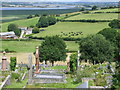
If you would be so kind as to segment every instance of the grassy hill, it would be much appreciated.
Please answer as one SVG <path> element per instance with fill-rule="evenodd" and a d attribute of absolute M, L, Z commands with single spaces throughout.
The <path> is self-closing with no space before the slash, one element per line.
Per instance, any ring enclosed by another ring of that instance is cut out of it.
<path fill-rule="evenodd" d="M 104 9 L 92 11 L 93 12 L 118 12 L 118 8 L 114 8 L 110 9 Z"/>
<path fill-rule="evenodd" d="M 2 32 L 6 32 L 7 30 L 8 25 L 12 23 L 17 24 L 19 26 L 24 27 L 28 27 L 32 25 L 36 25 L 36 23 L 37 23 L 39 18 L 38 17 L 36 18 L 28 19 L 18 20 L 10 22 L 2 23 Z"/>
<path fill-rule="evenodd" d="M 14 50 L 12 51 L 21 52 L 27 53 L 30 52 L 34 52 L 35 51 L 35 47 L 41 45 L 42 41 L 41 40 L 39 41 L 2 41 L 1 40 L 0 45 L 3 45 L 0 47 L 0 51 L 4 50 L 5 49 Z M 70 51 L 77 51 L 79 46 L 76 42 L 75 44 L 75 41 L 65 41 L 66 45 L 67 45 L 67 49 Z"/>
<path fill-rule="evenodd" d="M 58 35 L 62 35 L 62 37 L 66 37 L 67 36 L 63 35 L 63 33 L 68 34 L 71 32 L 75 32 L 74 33 L 78 32 L 82 32 L 83 35 L 79 34 L 81 35 L 73 36 L 70 37 L 82 37 L 86 36 L 90 34 L 94 34 L 103 29 L 108 27 L 108 23 L 106 22 L 94 23 L 90 23 L 76 22 L 58 22 L 56 25 L 50 26 L 46 28 L 43 28 L 46 30 L 41 32 L 37 34 L 32 35 L 35 37 L 42 37 L 49 36 Z"/>
<path fill-rule="evenodd" d="M 79 20 L 84 19 L 97 20 L 110 20 L 117 19 L 118 18 L 118 14 L 116 13 L 98 13 L 96 14 L 82 14 L 71 17 L 70 17 L 65 20 Z"/>

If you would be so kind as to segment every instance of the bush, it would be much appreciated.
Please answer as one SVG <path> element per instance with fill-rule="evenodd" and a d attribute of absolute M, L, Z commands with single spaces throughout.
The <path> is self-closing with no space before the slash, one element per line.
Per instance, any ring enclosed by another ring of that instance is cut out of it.
<path fill-rule="evenodd" d="M 16 63 L 16 57 L 11 57 L 10 60 L 10 69 L 13 71 L 15 71 Z"/>
<path fill-rule="evenodd" d="M 39 33 L 39 28 L 35 27 L 34 28 L 32 31 L 32 33 L 37 34 L 35 33 Z"/>
<path fill-rule="evenodd" d="M 34 16 L 30 15 L 26 18 L 28 19 L 33 18 L 33 17 Z"/>
<path fill-rule="evenodd" d="M 20 75 L 17 73 L 12 73 L 11 76 L 11 78 L 15 79 L 19 79 Z"/>
<path fill-rule="evenodd" d="M 107 84 L 106 80 L 104 75 L 101 75 L 100 73 L 98 74 L 97 75 L 95 80 L 94 78 L 94 84 L 97 86 L 106 86 Z"/>
<path fill-rule="evenodd" d="M 78 70 L 76 76 L 76 81 L 74 82 L 78 83 L 82 81 L 82 78 L 88 77 L 92 77 L 94 75 L 92 75 L 94 72 L 94 70 L 88 67 L 87 66 L 84 70 L 80 70 L 80 67 Z"/>
<path fill-rule="evenodd" d="M 110 22 L 112 20 L 94 20 L 86 19 L 88 20 L 82 19 L 80 20 L 61 20 L 61 22 L 88 22 L 92 23 L 99 22 Z"/>
<path fill-rule="evenodd" d="M 77 55 L 78 54 L 74 53 L 70 56 L 70 70 L 71 72 L 75 72 L 77 68 Z"/>
<path fill-rule="evenodd" d="M 120 29 L 120 20 L 115 19 L 113 20 L 109 23 L 109 26 L 112 28 Z"/>

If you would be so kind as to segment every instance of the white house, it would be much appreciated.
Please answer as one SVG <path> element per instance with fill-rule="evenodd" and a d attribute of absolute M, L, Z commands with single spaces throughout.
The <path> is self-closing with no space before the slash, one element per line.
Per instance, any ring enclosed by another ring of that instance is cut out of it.
<path fill-rule="evenodd" d="M 32 32 L 33 28 L 24 27 L 20 27 L 18 28 L 22 31 L 21 32 L 20 38 L 23 38 L 23 35 L 27 35 L 32 34 Z"/>
<path fill-rule="evenodd" d="M 17 39 L 18 38 L 13 31 L 9 32 L 1 32 L 0 34 L 0 38 L 3 39 Z"/>

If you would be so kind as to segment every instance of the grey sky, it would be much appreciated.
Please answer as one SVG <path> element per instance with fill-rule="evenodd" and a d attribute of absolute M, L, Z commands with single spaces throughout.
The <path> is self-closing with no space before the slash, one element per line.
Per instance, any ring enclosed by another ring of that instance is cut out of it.
<path fill-rule="evenodd" d="M 86 2 L 116 2 L 120 1 L 120 0 L 2 0 L 2 2 L 44 2 L 42 1 L 47 2 L 79 2 L 77 1 Z"/>

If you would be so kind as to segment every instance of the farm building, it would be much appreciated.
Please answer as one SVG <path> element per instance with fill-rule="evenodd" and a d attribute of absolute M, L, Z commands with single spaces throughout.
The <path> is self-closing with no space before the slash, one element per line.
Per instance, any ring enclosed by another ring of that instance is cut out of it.
<path fill-rule="evenodd" d="M 3 39 L 17 39 L 18 38 L 13 31 L 11 32 L 1 32 L 0 34 L 0 38 Z"/>
<path fill-rule="evenodd" d="M 23 35 L 27 35 L 32 34 L 32 32 L 33 28 L 23 27 L 19 27 L 20 31 L 21 29 L 21 34 L 20 38 L 23 38 Z"/>

